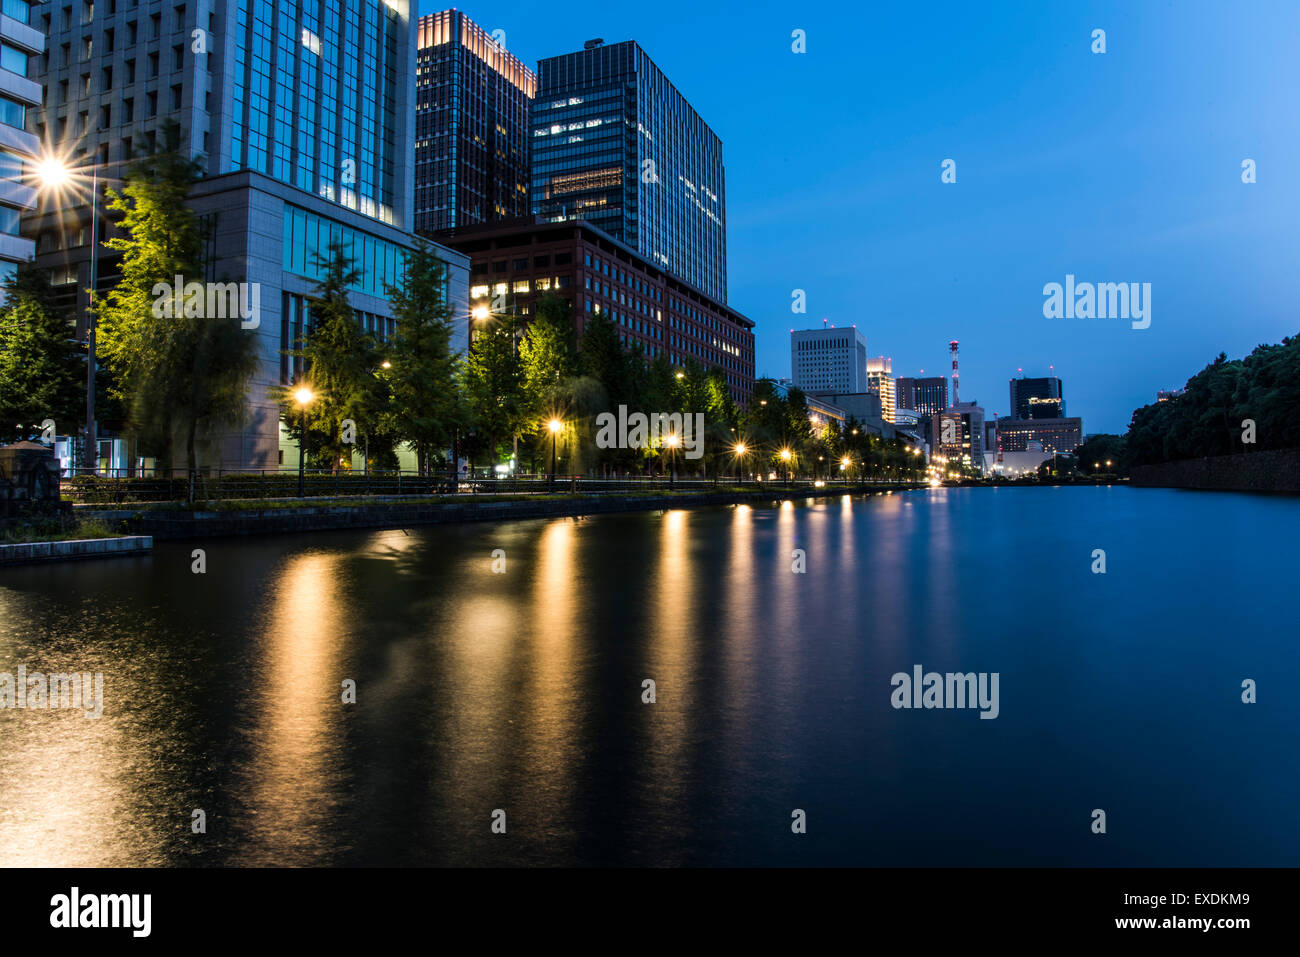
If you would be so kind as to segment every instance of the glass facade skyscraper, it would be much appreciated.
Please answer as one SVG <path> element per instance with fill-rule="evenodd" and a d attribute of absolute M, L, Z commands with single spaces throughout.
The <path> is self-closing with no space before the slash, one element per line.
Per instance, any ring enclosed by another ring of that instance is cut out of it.
<path fill-rule="evenodd" d="M 529 213 L 529 110 L 536 87 L 536 75 L 461 11 L 449 10 L 420 18 L 418 28 L 415 133 L 415 230 L 423 235 L 525 215 Z"/>
<path fill-rule="evenodd" d="M 588 49 L 540 61 L 537 93 L 532 110 L 532 209 L 546 221 L 585 219 L 631 247 L 648 260 L 725 303 L 727 298 L 725 173 L 721 141 L 635 41 L 606 45 L 592 44 Z"/>
<path fill-rule="evenodd" d="M 338 241 L 359 273 L 348 294 L 359 324 L 383 339 L 393 334 L 394 320 L 384 284 L 398 281 L 412 237 L 415 35 L 408 0 L 195 0 L 149 4 L 120 1 L 40 8 L 53 52 L 38 61 L 46 95 L 42 109 L 29 111 L 28 124 L 47 152 L 62 156 L 88 180 L 93 165 L 101 186 L 120 189 L 132 156 L 162 146 L 164 123 L 175 122 L 181 152 L 198 160 L 204 173 L 188 202 L 205 226 L 204 281 L 245 282 L 258 289 L 261 313 L 248 333 L 256 338 L 259 365 L 250 388 L 244 427 L 216 437 L 208 464 L 224 468 L 272 468 L 296 464 L 297 446 L 285 440 L 271 388 L 295 382 L 305 371 L 291 355 L 311 323 L 310 302 L 321 274 L 318 259 Z M 37 240 L 37 258 L 71 300 L 77 296 L 82 330 L 89 282 L 89 182 L 84 189 L 45 201 L 24 222 L 24 232 Z M 457 310 L 468 314 L 468 259 L 440 247 L 448 272 L 447 294 Z M 99 248 L 98 288 L 105 290 L 119 280 L 115 257 Z M 100 197 L 100 239 L 114 236 Z"/>

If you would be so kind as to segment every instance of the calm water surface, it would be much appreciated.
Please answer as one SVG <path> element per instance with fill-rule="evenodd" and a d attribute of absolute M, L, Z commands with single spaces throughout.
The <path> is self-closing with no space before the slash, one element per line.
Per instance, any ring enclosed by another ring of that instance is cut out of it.
<path fill-rule="evenodd" d="M 1300 623 L 1300 499 L 1123 488 L 956 489 L 593 518 L 205 541 L 207 574 L 191 573 L 191 543 L 162 543 L 150 557 L 0 571 L 0 670 L 103 672 L 106 704 L 98 721 L 74 711 L 0 711 L 0 865 L 330 865 L 427 864 L 1300 865 Z M 919 664 L 929 671 L 999 672 L 1000 716 L 981 721 L 976 710 L 894 710 L 889 677 Z M 1090 833 L 1092 809 L 1107 811 L 1107 835 Z M 791 834 L 792 809 L 807 811 L 808 834 Z M 1258 704 L 1240 702 L 1244 678 L 1258 681 Z M 207 812 L 207 834 L 189 832 L 193 808 Z M 356 680 L 358 703 L 340 703 L 343 680 Z M 493 810 L 506 810 L 507 834 L 490 833 Z M 806 551 L 807 574 L 791 573 L 792 550 Z M 1107 574 L 1091 573 L 1095 548 L 1106 550 Z M 641 703 L 645 678 L 657 682 L 657 703 Z M 493 549 L 505 550 L 506 574 L 493 574 Z"/>

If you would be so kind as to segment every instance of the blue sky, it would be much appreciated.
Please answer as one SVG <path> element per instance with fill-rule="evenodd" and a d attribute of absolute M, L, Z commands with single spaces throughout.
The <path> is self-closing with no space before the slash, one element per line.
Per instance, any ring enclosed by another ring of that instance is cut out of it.
<path fill-rule="evenodd" d="M 948 339 L 961 340 L 962 399 L 978 399 L 989 414 L 1007 412 L 1007 380 L 1016 374 L 1061 376 L 1069 414 L 1083 416 L 1085 432 L 1124 431 L 1133 408 L 1153 400 L 1157 389 L 1178 387 L 1222 350 L 1234 357 L 1300 331 L 1300 148 L 1300 3 L 1129 0 L 1123 3 L 720 3 L 679 5 L 570 2 L 503 2 L 461 5 L 482 27 L 506 30 L 506 46 L 533 68 L 540 57 L 578 50 L 588 38 L 636 39 L 723 140 L 727 177 L 729 302 L 756 322 L 758 374 L 789 376 L 789 329 L 855 324 L 866 333 L 870 354 L 892 356 L 895 375 L 946 373 Z M 1119 319 L 1045 319 L 1043 286 L 1071 273 L 1079 281 L 1152 283 L 1151 328 L 1136 331 Z M 808 314 L 791 314 L 791 292 L 806 290 Z M 1255 160 L 1258 182 L 1242 184 L 1241 163 Z M 957 183 L 941 183 L 941 163 L 955 160 Z M 1106 30 L 1106 53 L 1091 52 L 1093 29 Z M 806 31 L 807 53 L 791 52 L 793 30 Z M 422 14 L 444 8 L 422 1 Z"/>

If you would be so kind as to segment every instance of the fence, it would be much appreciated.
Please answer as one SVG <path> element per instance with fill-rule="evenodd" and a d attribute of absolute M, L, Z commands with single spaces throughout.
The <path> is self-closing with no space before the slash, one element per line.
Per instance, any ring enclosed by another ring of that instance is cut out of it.
<path fill-rule="evenodd" d="M 807 478 L 760 480 L 725 475 L 706 477 L 630 476 L 608 477 L 574 476 L 520 475 L 503 479 L 484 473 L 458 477 L 454 482 L 445 474 L 420 474 L 414 471 L 352 472 L 307 471 L 302 478 L 303 498 L 385 497 L 425 497 L 445 495 L 538 495 L 550 493 L 629 494 L 675 490 L 700 490 L 717 486 L 778 489 L 812 487 L 818 480 Z M 189 500 L 190 478 L 184 471 L 168 476 L 141 476 L 120 472 L 78 470 L 60 481 L 63 498 L 81 504 L 119 505 L 182 502 Z M 194 498 L 201 501 L 227 501 L 299 498 L 299 477 L 296 471 L 278 470 L 200 471 L 194 475 Z M 850 484 L 854 485 L 894 483 L 900 479 L 878 476 L 845 481 L 843 477 L 821 482 L 827 485 Z"/>

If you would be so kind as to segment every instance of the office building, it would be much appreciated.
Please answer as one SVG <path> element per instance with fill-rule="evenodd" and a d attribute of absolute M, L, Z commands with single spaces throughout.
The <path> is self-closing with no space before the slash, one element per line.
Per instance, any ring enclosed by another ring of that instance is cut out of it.
<path fill-rule="evenodd" d="M 583 219 L 636 251 L 641 259 L 672 274 L 721 304 L 727 303 L 725 174 L 721 141 L 635 41 L 607 45 L 594 39 L 581 51 L 541 60 L 532 115 L 532 210 L 548 221 Z"/>
<path fill-rule="evenodd" d="M 1083 440 L 1082 420 L 1078 417 L 1067 417 L 1051 419 L 1035 419 L 1021 420 L 1004 417 L 998 420 L 998 432 L 1002 450 L 1006 452 L 1020 452 L 1029 448 L 1031 442 L 1038 441 L 1046 452 L 1059 454 L 1073 454 Z"/>
<path fill-rule="evenodd" d="M 43 55 L 46 48 L 46 37 L 37 27 L 40 22 L 35 15 L 41 4 L 32 5 L 23 0 L 4 0 L 0 20 L 0 284 L 14 274 L 19 264 L 32 259 L 35 243 L 21 234 L 21 216 L 36 206 L 37 194 L 32 178 L 24 175 L 25 166 L 38 163 L 40 153 L 39 139 L 28 130 L 28 113 L 38 108 L 42 101 L 42 85 L 31 77 L 40 75 L 32 58 Z"/>
<path fill-rule="evenodd" d="M 892 374 L 892 359 L 885 357 L 875 357 L 867 359 L 868 390 L 876 393 L 880 396 L 883 416 L 886 421 L 893 422 L 896 405 L 895 380 Z"/>
<path fill-rule="evenodd" d="M 792 383 L 807 393 L 833 393 L 844 394 L 870 391 L 867 375 L 867 345 L 865 336 L 854 327 L 827 327 L 817 329 L 791 331 Z"/>
<path fill-rule="evenodd" d="M 972 466 L 982 471 L 984 466 L 985 417 L 983 409 L 974 402 L 959 403 L 932 416 L 932 447 L 935 454 L 945 457 L 949 462 Z"/>
<path fill-rule="evenodd" d="M 1058 377 L 1022 377 L 1010 379 L 1010 417 L 1016 420 L 1059 418 L 1063 417 L 1065 408 L 1062 383 Z"/>
<path fill-rule="evenodd" d="M 896 395 L 896 406 L 913 410 L 924 416 L 929 416 L 948 408 L 948 381 L 944 376 L 915 378 L 911 377 L 902 377 L 897 380 Z"/>
<path fill-rule="evenodd" d="M 693 360 L 705 368 L 722 368 L 734 400 L 746 405 L 754 385 L 754 322 L 644 257 L 635 249 L 584 221 L 545 222 L 540 216 L 524 220 L 459 229 L 443 238 L 447 245 L 470 259 L 470 309 L 514 312 L 526 318 L 535 315 L 538 299 L 551 292 L 569 301 L 573 308 L 575 345 L 593 314 L 604 313 L 614 322 L 625 348 L 639 346 L 648 360 L 663 356 L 677 367 Z"/>
<path fill-rule="evenodd" d="M 414 217 L 415 232 L 432 237 L 442 230 L 528 215 L 530 205 L 529 116 L 537 76 L 463 12 L 453 9 L 419 18 L 418 27 L 415 124 Z"/>
<path fill-rule="evenodd" d="M 251 384 L 245 425 L 222 436 L 203 464 L 226 468 L 272 468 L 297 464 L 297 445 L 284 437 L 278 408 L 267 390 L 297 381 L 303 372 L 298 360 L 283 354 L 300 340 L 310 321 L 308 301 L 322 273 L 317 260 L 332 239 L 343 241 L 359 274 L 348 295 L 361 325 L 385 339 L 395 325 L 384 284 L 399 282 L 412 225 L 415 38 L 407 0 L 303 0 L 297 3 L 256 0 L 142 4 L 102 2 L 48 7 L 42 15 L 52 50 L 42 61 L 45 104 L 30 121 L 45 150 L 66 157 L 86 186 L 82 194 L 45 199 L 23 225 L 37 241 L 37 260 L 72 292 L 89 287 L 89 167 L 98 170 L 99 186 L 120 187 L 132 155 L 162 146 L 165 121 L 176 121 L 182 152 L 199 160 L 204 174 L 190 200 L 207 233 L 204 281 L 245 283 L 258 290 L 259 314 L 249 332 L 256 337 L 260 364 Z M 468 262 L 442 249 L 448 269 L 447 293 L 460 313 L 467 311 Z M 110 288 L 118 277 L 114 258 L 99 249 L 98 287 Z"/>

